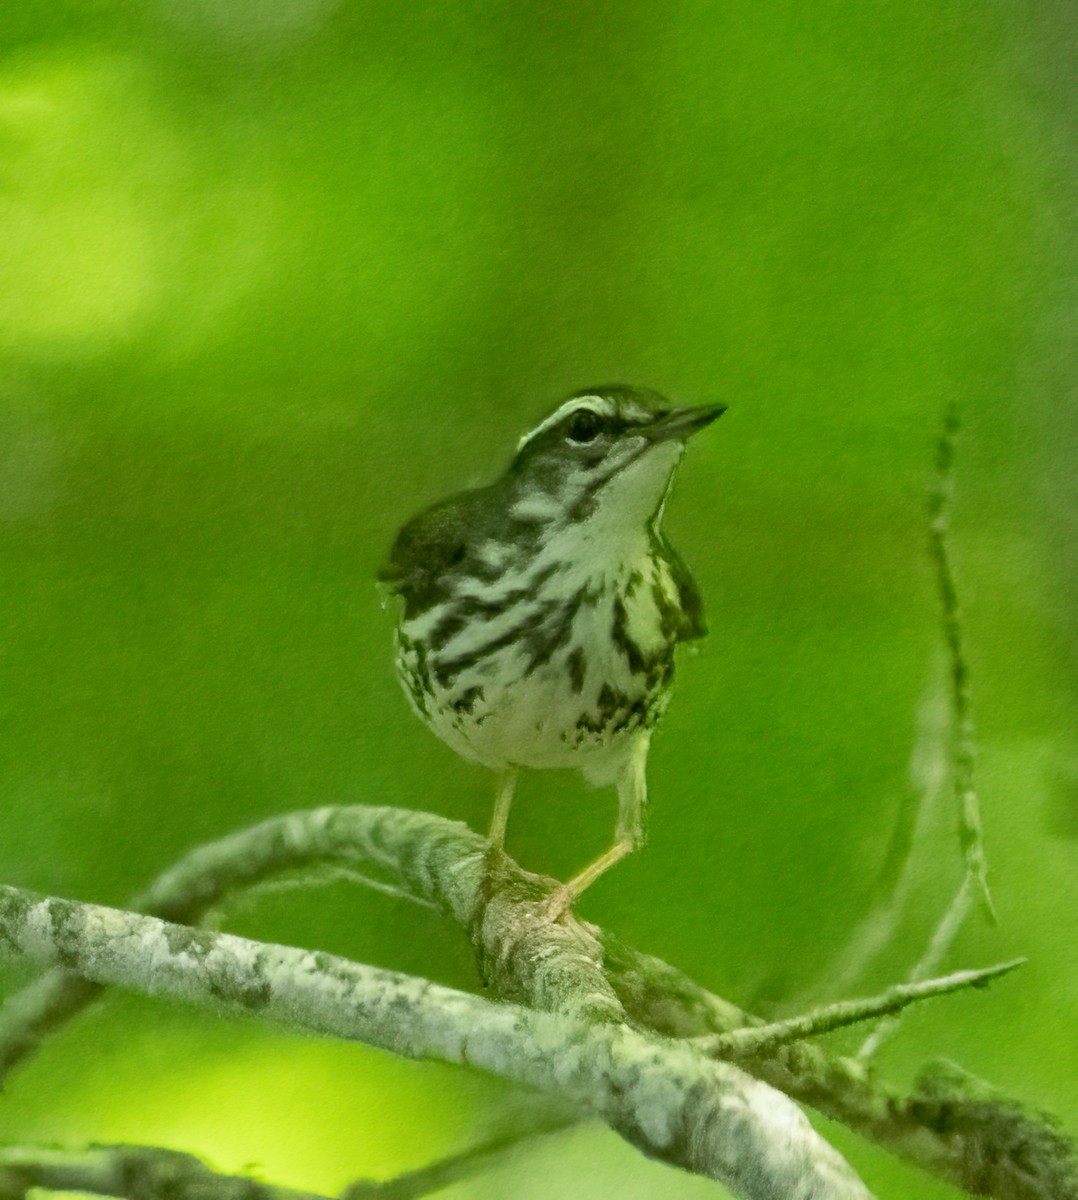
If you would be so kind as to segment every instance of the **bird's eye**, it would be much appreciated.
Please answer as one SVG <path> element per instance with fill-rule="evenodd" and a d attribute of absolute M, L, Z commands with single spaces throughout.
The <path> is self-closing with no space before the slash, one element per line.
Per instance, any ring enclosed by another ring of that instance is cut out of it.
<path fill-rule="evenodd" d="M 593 441 L 603 429 L 603 421 L 599 414 L 590 409 L 584 408 L 575 412 L 569 422 L 567 429 L 567 436 L 571 441 L 584 444 Z"/>

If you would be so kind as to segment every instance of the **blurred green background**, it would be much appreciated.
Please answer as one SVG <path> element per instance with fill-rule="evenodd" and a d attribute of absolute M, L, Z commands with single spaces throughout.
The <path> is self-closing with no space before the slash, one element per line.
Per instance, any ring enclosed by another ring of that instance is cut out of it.
<path fill-rule="evenodd" d="M 979 780 L 1000 929 L 972 921 L 950 966 L 1029 955 L 1030 965 L 986 994 L 960 995 L 913 1014 L 881 1065 L 900 1084 L 940 1054 L 1078 1127 L 1078 737 L 1074 728 L 1078 414 L 1073 387 L 1076 21 L 1066 2 L 796 3 L 378 4 L 332 0 L 6 0 L 0 32 L 0 880 L 117 905 L 190 847 L 270 815 L 315 804 L 369 802 L 424 807 L 486 828 L 493 781 L 443 748 L 410 714 L 391 672 L 391 625 L 372 583 L 397 526 L 421 505 L 500 471 L 520 433 L 572 389 L 614 379 L 652 386 L 683 402 L 727 401 L 730 413 L 691 447 L 668 510 L 667 531 L 701 581 L 713 634 L 681 663 L 679 690 L 651 752 L 651 845 L 588 892 L 582 913 L 767 1014 L 885 985 L 908 971 L 960 876 L 948 796 L 936 796 L 914 844 L 911 893 L 887 945 L 874 956 L 852 954 L 898 822 L 934 754 L 944 665 L 923 503 L 942 409 L 953 398 L 964 410 L 953 540 L 980 730 Z M 177 1146 L 282 1183 L 331 1192 L 356 1175 L 386 1177 L 468 1144 L 500 1119 L 508 1089 L 484 1078 L 116 996 L 57 1038 L 0 1096 L 0 1139 L 32 1142 L 145 1141 Z M 319 948 L 473 987 L 464 939 L 434 916 L 343 885 L 257 897 L 227 916 L 229 929 Z M 534 1147 L 494 1173 L 445 1193 L 453 1197 L 715 1196 L 717 1187 L 650 1163 L 594 1129 Z M 614 797 L 554 774 L 524 779 L 508 846 L 526 866 L 567 876 L 608 842 Z M 837 1132 L 838 1142 L 882 1197 L 949 1197 L 954 1193 Z"/>

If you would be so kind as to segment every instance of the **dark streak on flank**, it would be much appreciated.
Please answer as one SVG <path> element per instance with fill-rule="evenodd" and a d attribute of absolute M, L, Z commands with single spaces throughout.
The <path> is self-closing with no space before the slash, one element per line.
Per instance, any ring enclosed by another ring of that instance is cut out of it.
<path fill-rule="evenodd" d="M 576 646 L 567 657 L 565 664 L 569 674 L 572 691 L 577 694 L 582 692 L 585 680 L 586 670 L 583 652 L 581 646 Z"/>
<path fill-rule="evenodd" d="M 425 717 L 429 717 L 428 698 L 433 692 L 429 671 L 426 650 L 422 644 L 418 645 L 403 632 L 398 632 L 399 658 L 401 669 L 401 677 L 416 708 Z"/>
<path fill-rule="evenodd" d="M 636 728 L 653 723 L 658 714 L 658 707 L 650 703 L 648 697 L 641 696 L 627 706 L 618 720 L 613 724 L 611 731 L 616 733 L 627 729 Z"/>
<path fill-rule="evenodd" d="M 530 606 L 523 619 L 509 629 L 472 650 L 448 659 L 434 661 L 434 675 L 441 687 L 448 686 L 462 671 L 519 640 L 529 657 L 525 675 L 548 661 L 555 651 L 569 640 L 575 615 L 581 604 L 588 600 L 587 587 L 581 587 L 567 602 L 547 601 Z M 524 586 L 506 593 L 504 597 L 494 601 L 486 601 L 476 598 L 457 602 L 465 606 L 465 612 L 448 615 L 435 627 L 430 639 L 433 645 L 443 628 L 458 632 L 469 621 L 480 615 L 497 615 L 521 604 L 536 593 L 542 583 L 559 569 L 559 564 L 550 564 L 530 577 Z M 436 645 L 444 645 L 447 638 L 443 637 Z"/>
<path fill-rule="evenodd" d="M 604 684 L 597 697 L 598 711 L 603 718 L 610 718 L 626 700 L 625 696 L 614 691 L 609 684 Z"/>
<path fill-rule="evenodd" d="M 451 702 L 450 707 L 459 714 L 471 714 L 476 703 L 483 699 L 484 691 L 481 686 L 473 686 L 463 691 L 461 695 Z"/>
<path fill-rule="evenodd" d="M 656 608 L 659 618 L 660 630 L 665 641 L 674 640 L 679 632 L 682 624 L 682 617 L 678 608 L 669 599 L 660 581 L 657 577 L 653 581 L 651 590 L 652 600 Z"/>
<path fill-rule="evenodd" d="M 675 663 L 672 649 L 665 652 L 650 662 L 644 684 L 651 694 L 670 687 L 675 671 Z"/>
<path fill-rule="evenodd" d="M 707 631 L 700 592 L 690 572 L 678 554 L 661 535 L 654 535 L 651 544 L 652 554 L 662 559 L 669 569 L 678 594 L 677 614 L 678 620 L 676 637 L 678 641 L 692 640 L 704 637 Z"/>
<path fill-rule="evenodd" d="M 634 674 L 644 674 L 647 670 L 648 664 L 641 649 L 628 633 L 628 618 L 624 603 L 619 595 L 613 602 L 613 616 L 611 628 L 611 637 L 614 643 L 626 658 L 630 671 Z"/>
<path fill-rule="evenodd" d="M 575 723 L 579 742 L 585 734 L 599 735 L 614 734 L 633 729 L 648 728 L 654 725 L 662 709 L 662 696 L 651 692 L 639 694 L 634 698 L 614 688 L 608 684 L 604 684 L 596 699 L 596 706 L 593 711 L 582 713 Z"/>
<path fill-rule="evenodd" d="M 431 629 L 427 639 L 432 649 L 439 650 L 466 627 L 477 620 L 490 620 L 502 615 L 511 608 L 535 594 L 538 588 L 558 570 L 558 564 L 554 563 L 530 576 L 523 586 L 507 590 L 488 599 L 470 596 L 458 597 Z"/>
<path fill-rule="evenodd" d="M 601 734 L 605 726 L 605 721 L 593 719 L 589 713 L 585 712 L 580 715 L 575 724 L 576 730 L 581 733 L 588 733 Z"/>
<path fill-rule="evenodd" d="M 433 669 L 434 675 L 440 686 L 447 687 L 463 671 L 515 643 L 519 643 L 528 656 L 527 674 L 549 660 L 553 653 L 571 637 L 574 615 L 585 598 L 586 588 L 581 588 L 566 602 L 546 601 L 531 606 L 520 622 L 472 650 L 447 659 L 434 660 Z"/>
<path fill-rule="evenodd" d="M 586 585 L 577 590 L 570 599 L 556 609 L 543 624 L 539 625 L 527 639 L 530 656 L 524 675 L 529 675 L 540 666 L 548 662 L 556 650 L 571 640 L 574 620 L 587 592 Z"/>
<path fill-rule="evenodd" d="M 526 636 L 534 620 L 530 613 L 524 620 L 471 651 L 448 659 L 434 660 L 433 673 L 440 686 L 447 688 L 459 674 L 490 655 L 511 645 L 519 639 Z"/>

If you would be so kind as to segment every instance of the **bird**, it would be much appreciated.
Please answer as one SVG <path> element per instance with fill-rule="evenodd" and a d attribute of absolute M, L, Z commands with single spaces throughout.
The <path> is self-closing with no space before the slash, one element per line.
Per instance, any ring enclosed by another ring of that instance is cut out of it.
<path fill-rule="evenodd" d="M 619 384 L 587 388 L 572 395 L 521 438 L 507 469 L 491 483 L 449 496 L 418 513 L 401 528 L 378 580 L 400 600 L 394 663 L 405 693 L 418 717 L 459 755 L 497 772 L 498 781 L 488 845 L 501 854 L 519 769 L 573 768 L 595 787 L 616 786 L 619 814 L 611 847 L 548 896 L 545 907 L 551 920 L 563 918 L 587 887 L 646 841 L 646 763 L 651 735 L 670 698 L 677 645 L 706 635 L 700 591 L 686 566 L 660 531 L 666 499 L 688 438 L 725 412 L 725 404 L 677 407 L 654 391 Z"/>

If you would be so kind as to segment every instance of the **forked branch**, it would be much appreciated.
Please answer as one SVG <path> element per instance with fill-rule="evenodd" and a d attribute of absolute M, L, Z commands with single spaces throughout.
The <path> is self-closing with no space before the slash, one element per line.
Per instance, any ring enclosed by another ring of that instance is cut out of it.
<path fill-rule="evenodd" d="M 645 1153 L 721 1181 L 743 1200 L 864 1200 L 870 1195 L 841 1157 L 817 1135 L 799 1109 L 782 1094 L 731 1064 L 710 1060 L 694 1048 L 612 1022 L 600 1022 L 491 1001 L 402 974 L 358 964 L 329 955 L 203 931 L 120 910 L 56 899 L 0 887 L 0 943 L 42 965 L 63 964 L 92 981 L 282 1023 L 290 1027 L 363 1042 L 398 1054 L 471 1066 L 555 1095 L 601 1118 Z"/>
<path fill-rule="evenodd" d="M 626 1021 L 638 1035 L 659 1035 L 664 1054 L 700 1053 L 673 1040 L 742 1030 L 762 1022 L 705 989 L 665 962 L 639 953 L 595 927 L 574 922 L 552 926 L 540 917 L 538 903 L 554 883 L 523 872 L 507 858 L 488 864 L 485 840 L 464 826 L 426 813 L 359 806 L 289 814 L 195 851 L 159 880 L 143 897 L 144 906 L 173 919 L 192 921 L 243 889 L 288 872 L 327 864 L 380 870 L 394 886 L 438 906 L 464 926 L 473 942 L 491 994 L 558 1018 L 606 1031 L 600 1042 Z M 788 1045 L 738 1046 L 735 1040 L 725 1048 L 731 1061 L 752 1075 L 972 1193 L 1019 1200 L 1053 1200 L 1078 1193 L 1078 1164 L 1071 1146 L 1047 1120 L 1005 1100 L 969 1096 L 964 1088 L 936 1082 L 904 1097 L 885 1087 L 856 1062 L 831 1055 L 814 1042 L 800 1041 Z M 86 1000 L 88 985 L 67 971 L 53 972 L 0 1008 L 0 1062 L 12 1062 Z M 237 985 L 228 994 L 258 998 Z M 73 942 L 69 930 L 55 951 Z M 508 1007 L 495 1004 L 489 1011 L 504 1014 Z"/>

